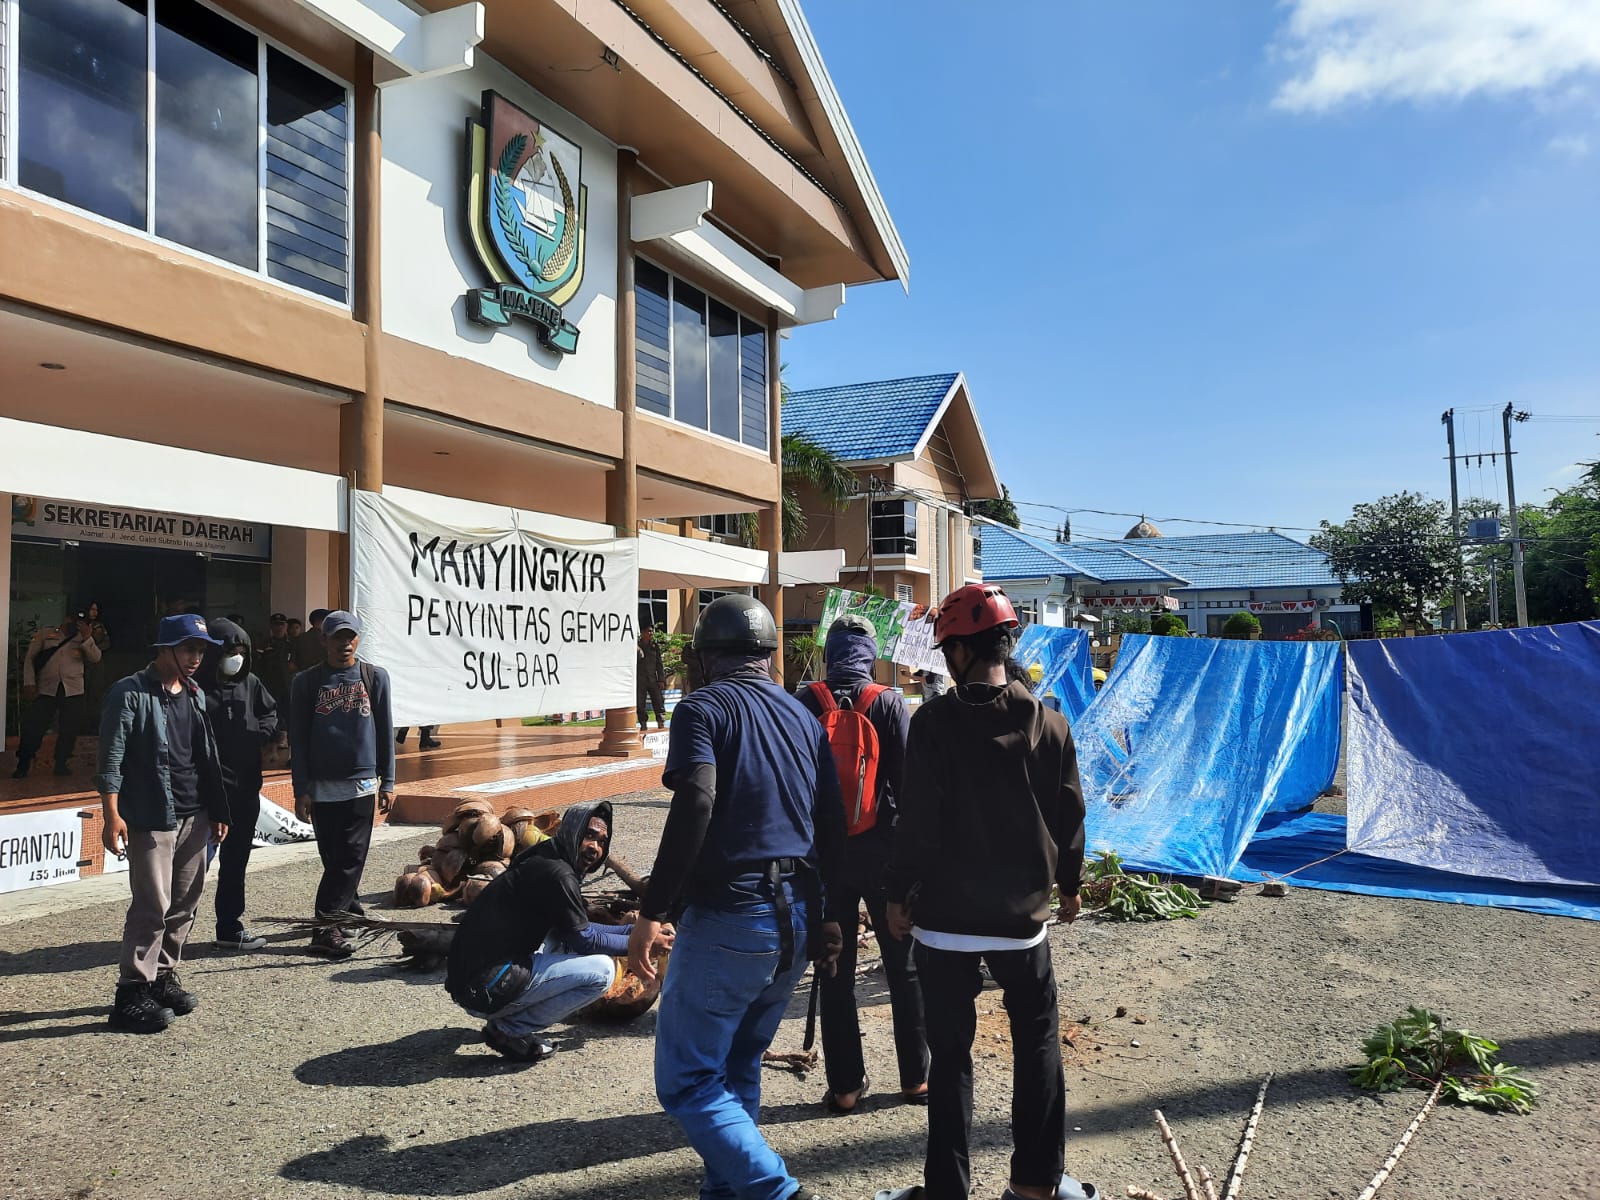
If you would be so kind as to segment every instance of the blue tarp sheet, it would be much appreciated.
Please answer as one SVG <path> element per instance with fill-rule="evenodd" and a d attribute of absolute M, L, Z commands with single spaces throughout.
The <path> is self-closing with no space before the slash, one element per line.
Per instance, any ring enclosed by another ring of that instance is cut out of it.
<path fill-rule="evenodd" d="M 1287 881 L 1293 886 L 1380 896 L 1411 898 L 1521 910 L 1535 913 L 1600 920 L 1600 891 L 1590 888 L 1518 883 L 1460 875 L 1352 852 L 1339 854 L 1346 841 L 1346 818 L 1341 815 L 1308 812 L 1287 816 L 1267 816 L 1231 876 L 1242 881 L 1257 882 L 1295 872 Z"/>
<path fill-rule="evenodd" d="M 1338 760 L 1342 671 L 1338 644 L 1240 641 L 1134 635 L 1123 638 L 1114 672 L 1074 727 L 1087 805 L 1088 848 L 1116 850 L 1131 865 L 1174 873 L 1228 875 L 1267 811 L 1305 808 L 1331 782 Z"/>
<path fill-rule="evenodd" d="M 1034 625 L 1024 628 L 1014 656 L 1025 669 L 1038 665 L 1042 677 L 1032 687 L 1036 696 L 1058 700 L 1060 709 L 1071 721 L 1080 715 L 1094 698 L 1090 639 L 1084 630 Z"/>
<path fill-rule="evenodd" d="M 1351 643 L 1348 775 L 1348 846 L 1367 854 L 1466 875 L 1542 884 L 1600 884 L 1600 622 Z"/>

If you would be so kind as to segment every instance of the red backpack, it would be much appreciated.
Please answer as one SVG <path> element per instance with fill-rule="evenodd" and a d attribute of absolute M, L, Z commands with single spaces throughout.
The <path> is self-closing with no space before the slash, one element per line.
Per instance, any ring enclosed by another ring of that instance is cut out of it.
<path fill-rule="evenodd" d="M 809 687 L 821 709 L 820 716 L 835 761 L 845 808 L 848 835 L 853 836 L 873 828 L 877 820 L 876 778 L 880 754 L 878 733 L 865 714 L 877 697 L 886 690 L 885 684 L 867 683 L 849 707 L 841 708 L 826 683 L 814 682 Z"/>

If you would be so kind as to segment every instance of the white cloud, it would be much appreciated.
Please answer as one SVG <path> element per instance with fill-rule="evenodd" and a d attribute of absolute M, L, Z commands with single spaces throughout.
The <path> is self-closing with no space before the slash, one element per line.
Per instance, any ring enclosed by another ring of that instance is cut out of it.
<path fill-rule="evenodd" d="M 1552 89 L 1585 74 L 1600 72 L 1600 4 L 1592 0 L 1287 0 L 1291 13 L 1272 50 L 1295 70 L 1274 99 L 1275 108 L 1320 114 L 1346 104 L 1379 101 L 1457 100 L 1476 94 L 1536 93 Z"/>
<path fill-rule="evenodd" d="M 1591 148 L 1588 136 L 1580 134 L 1564 134 L 1552 138 L 1547 144 L 1547 149 L 1553 154 L 1576 161 L 1588 157 Z"/>

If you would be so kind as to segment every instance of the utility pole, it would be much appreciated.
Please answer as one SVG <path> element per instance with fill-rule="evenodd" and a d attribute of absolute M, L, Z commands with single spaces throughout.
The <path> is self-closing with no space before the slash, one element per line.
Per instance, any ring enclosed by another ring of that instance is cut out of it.
<path fill-rule="evenodd" d="M 1454 418 L 1453 408 L 1442 413 L 1441 422 L 1446 425 L 1450 478 L 1452 521 L 1452 533 L 1455 577 L 1454 620 L 1456 631 L 1464 631 L 1466 627 L 1466 611 L 1463 578 L 1464 573 L 1457 476 Z"/>
<path fill-rule="evenodd" d="M 1528 623 L 1527 605 L 1524 572 L 1524 550 L 1520 534 L 1520 525 L 1514 487 L 1513 460 L 1511 446 L 1511 426 L 1513 421 L 1526 421 L 1531 415 L 1524 411 L 1514 411 L 1509 401 L 1502 412 L 1508 503 L 1511 527 L 1513 570 L 1517 626 L 1526 627 Z"/>

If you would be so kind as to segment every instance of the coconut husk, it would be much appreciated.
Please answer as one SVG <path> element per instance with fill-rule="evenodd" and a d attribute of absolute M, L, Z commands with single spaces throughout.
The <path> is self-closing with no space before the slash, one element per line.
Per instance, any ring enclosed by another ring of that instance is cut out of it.
<path fill-rule="evenodd" d="M 548 839 L 549 835 L 537 827 L 533 820 L 527 820 L 516 826 L 514 846 L 514 853 L 519 853 Z"/>
<path fill-rule="evenodd" d="M 475 857 L 496 857 L 501 844 L 501 837 L 504 827 L 497 815 L 490 813 L 480 815 L 472 826 L 470 834 L 464 834 Z"/>
<path fill-rule="evenodd" d="M 516 806 L 499 815 L 503 823 L 512 824 L 533 819 L 535 815 L 532 810 L 521 806 Z"/>
<path fill-rule="evenodd" d="M 444 885 L 448 887 L 456 883 L 464 873 L 467 859 L 463 850 L 455 849 L 436 855 L 430 865 L 431 873 Z"/>
<path fill-rule="evenodd" d="M 457 898 L 463 905 L 469 905 L 475 901 L 485 888 L 489 886 L 491 880 L 482 876 L 474 875 L 469 877 L 463 882 Z"/>
<path fill-rule="evenodd" d="M 469 813 L 462 816 L 456 823 L 453 831 L 459 843 L 459 848 L 470 853 L 475 847 L 477 825 L 484 815 L 479 813 Z"/>
<path fill-rule="evenodd" d="M 420 848 L 418 853 L 419 859 L 422 864 L 428 863 L 435 852 L 435 846 L 430 844 L 425 844 Z"/>
<path fill-rule="evenodd" d="M 494 809 L 492 802 L 482 799 L 475 799 L 460 802 L 452 811 L 450 820 L 457 821 L 470 814 L 482 814 L 493 813 Z"/>
<path fill-rule="evenodd" d="M 480 865 L 476 873 L 493 879 L 504 873 L 507 868 L 505 862 L 495 861 L 489 861 Z"/>
<path fill-rule="evenodd" d="M 553 810 L 536 814 L 533 818 L 534 825 L 548 836 L 553 834 L 560 824 L 562 816 L 561 810 Z"/>
<path fill-rule="evenodd" d="M 418 908 L 427 906 L 431 901 L 433 881 L 430 877 L 417 871 L 408 871 L 399 876 L 395 882 L 393 903 L 396 907 L 407 908 Z"/>
<path fill-rule="evenodd" d="M 659 995 L 670 957 L 669 952 L 655 956 L 653 960 L 657 974 L 656 981 L 642 980 L 627 970 L 627 957 L 616 957 L 614 982 L 603 995 L 582 1010 L 580 1015 L 603 1021 L 624 1021 L 636 1018 L 649 1010 Z"/>
<path fill-rule="evenodd" d="M 431 857 L 437 857 L 437 855 L 447 851 L 461 848 L 463 843 L 459 834 L 452 831 L 443 835 L 434 846 L 434 853 Z"/>
<path fill-rule="evenodd" d="M 502 862 L 509 861 L 516 848 L 516 837 L 514 831 L 509 827 L 502 827 L 499 845 L 495 848 L 496 852 L 491 856 L 486 856 L 486 862 Z"/>
<path fill-rule="evenodd" d="M 411 874 L 419 872 L 424 868 L 422 863 L 409 864 L 402 868 L 402 874 Z"/>

